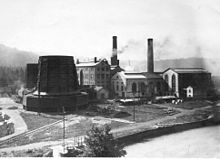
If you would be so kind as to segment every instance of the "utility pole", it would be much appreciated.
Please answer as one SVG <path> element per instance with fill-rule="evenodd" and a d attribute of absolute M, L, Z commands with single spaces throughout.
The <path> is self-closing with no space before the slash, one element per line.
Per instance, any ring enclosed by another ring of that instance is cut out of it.
<path fill-rule="evenodd" d="M 134 100 L 133 111 L 133 121 L 135 121 L 135 93 L 133 93 Z"/>
<path fill-rule="evenodd" d="M 61 107 L 63 108 L 63 153 L 65 153 L 65 107 Z"/>

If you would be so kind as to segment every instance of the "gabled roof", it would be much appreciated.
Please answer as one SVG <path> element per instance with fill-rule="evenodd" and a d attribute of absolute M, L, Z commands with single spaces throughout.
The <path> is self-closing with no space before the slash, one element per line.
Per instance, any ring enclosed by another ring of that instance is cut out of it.
<path fill-rule="evenodd" d="M 163 72 L 168 72 L 166 71 L 171 70 L 177 73 L 211 73 L 206 70 L 202 68 L 169 68 L 167 69 Z"/>
<path fill-rule="evenodd" d="M 146 77 L 141 73 L 130 73 L 122 71 L 120 73 L 119 71 L 116 75 L 117 77 L 117 75 L 121 76 L 122 79 L 146 79 Z"/>
<path fill-rule="evenodd" d="M 124 77 L 128 79 L 146 79 L 146 77 L 141 73 L 134 73 L 128 72 L 124 72 Z"/>
<path fill-rule="evenodd" d="M 91 67 L 95 66 L 99 64 L 103 61 L 108 61 L 104 58 L 99 60 L 95 63 L 94 61 L 86 62 L 82 62 L 78 64 L 76 64 L 76 67 Z"/>
<path fill-rule="evenodd" d="M 118 65 L 110 65 L 110 69 L 112 70 L 117 69 L 123 71 L 125 70 L 123 69 Z"/>

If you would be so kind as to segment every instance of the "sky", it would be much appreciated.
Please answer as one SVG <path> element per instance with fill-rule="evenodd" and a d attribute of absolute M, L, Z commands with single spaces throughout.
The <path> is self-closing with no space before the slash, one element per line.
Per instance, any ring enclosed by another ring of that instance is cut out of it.
<path fill-rule="evenodd" d="M 112 50 L 112 36 L 118 36 L 119 59 L 138 60 L 146 59 L 147 45 L 147 38 L 154 38 L 154 52 L 156 60 L 195 57 L 220 58 L 220 0 L 122 0 L 0 0 L 0 43 L 15 48 L 26 51 L 31 51 L 41 55 L 71 55 L 75 57 L 81 57 L 92 58 L 93 56 L 110 58 Z"/>

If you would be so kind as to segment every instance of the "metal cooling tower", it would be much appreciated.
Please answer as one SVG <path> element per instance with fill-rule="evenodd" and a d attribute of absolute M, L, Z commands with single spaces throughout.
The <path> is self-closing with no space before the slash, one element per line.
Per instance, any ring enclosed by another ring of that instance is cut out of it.
<path fill-rule="evenodd" d="M 73 58 L 72 56 L 40 56 L 38 63 L 38 71 L 37 80 L 36 84 L 37 88 L 35 92 L 25 95 L 23 99 L 23 103 L 24 109 L 29 111 L 46 112 L 62 112 L 63 108 L 67 111 L 71 111 L 80 109 L 88 104 L 88 94 L 82 93 L 78 90 L 78 81 L 76 69 Z"/>
<path fill-rule="evenodd" d="M 76 91 L 78 87 L 78 83 L 75 65 L 72 56 L 42 56 L 39 58 L 39 62 L 38 67 L 39 67 L 37 85 L 37 89 L 39 92 L 43 92 L 49 95 L 62 94 L 70 94 Z"/>

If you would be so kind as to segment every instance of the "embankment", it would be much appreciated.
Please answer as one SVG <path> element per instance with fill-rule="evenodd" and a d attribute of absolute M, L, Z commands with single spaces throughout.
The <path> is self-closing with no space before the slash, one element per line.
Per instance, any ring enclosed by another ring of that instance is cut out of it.
<path fill-rule="evenodd" d="M 215 123 L 214 123 L 212 118 L 204 120 L 188 123 L 172 125 L 172 126 L 161 127 L 149 129 L 147 130 L 132 134 L 127 134 L 122 135 L 124 136 L 116 137 L 119 143 L 124 145 L 125 146 L 133 144 L 138 142 L 142 142 L 144 140 L 160 136 L 169 134 L 183 131 L 193 129 L 202 127 L 207 126 L 211 126 L 217 124 Z"/>

